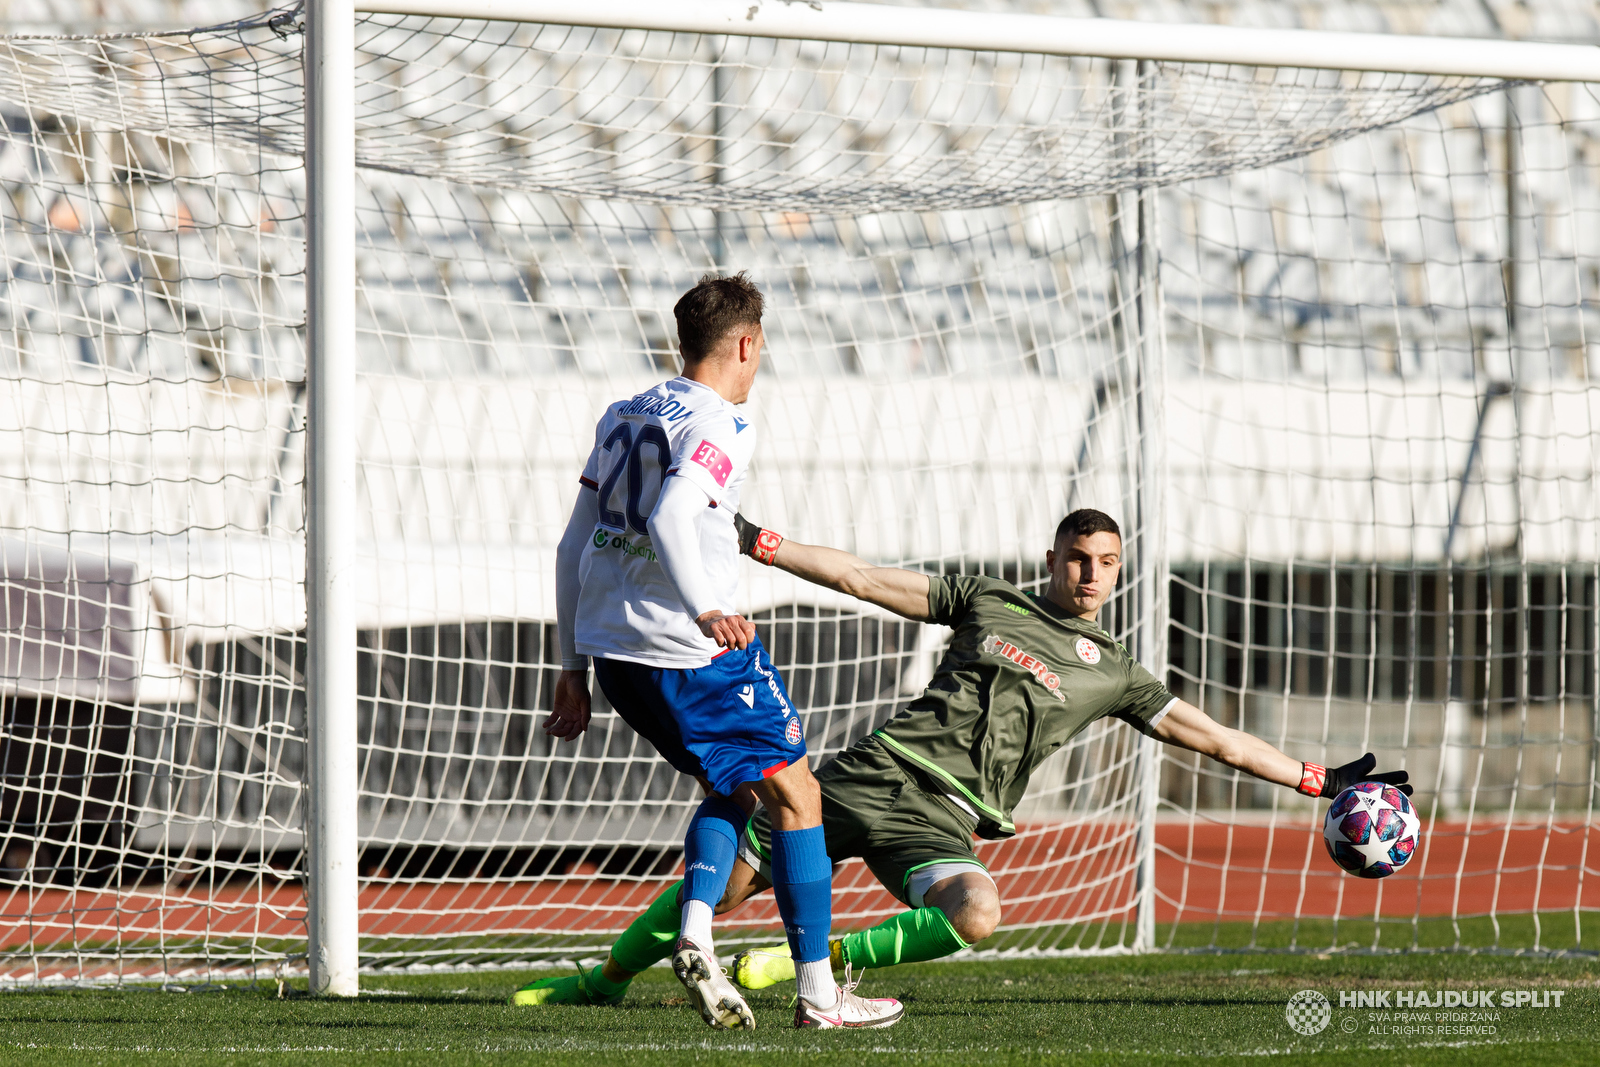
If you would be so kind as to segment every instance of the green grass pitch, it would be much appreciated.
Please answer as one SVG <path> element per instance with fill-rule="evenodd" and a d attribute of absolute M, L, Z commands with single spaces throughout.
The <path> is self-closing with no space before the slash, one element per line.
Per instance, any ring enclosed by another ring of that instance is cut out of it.
<path fill-rule="evenodd" d="M 502 972 L 423 976 L 368 976 L 358 1001 L 280 1000 L 271 984 L 174 993 L 147 987 L 22 991 L 0 994 L 0 1064 L 417 1064 L 659 1065 L 896 1064 L 934 1065 L 1165 1064 L 1201 1056 L 1209 1063 L 1273 1060 L 1298 1064 L 1403 1065 L 1486 1063 L 1541 1065 L 1600 1063 L 1600 960 L 1454 954 L 1381 956 L 1238 953 L 1172 955 L 928 964 L 872 972 L 862 992 L 899 996 L 908 1002 L 908 1018 L 892 1030 L 849 1033 L 795 1033 L 785 999 L 769 991 L 752 997 L 759 1028 L 751 1033 L 712 1033 L 688 1006 L 670 972 L 658 968 L 637 980 L 621 1008 L 512 1009 L 503 999 L 526 975 Z M 1339 1007 L 1339 990 L 1481 990 L 1564 990 L 1560 1008 L 1498 1008 L 1492 1035 L 1427 1037 L 1376 1033 L 1385 1023 L 1367 1011 Z M 1287 999 L 1302 988 L 1320 991 L 1334 1004 L 1331 1026 L 1313 1037 L 1296 1034 L 1284 1017 Z"/>

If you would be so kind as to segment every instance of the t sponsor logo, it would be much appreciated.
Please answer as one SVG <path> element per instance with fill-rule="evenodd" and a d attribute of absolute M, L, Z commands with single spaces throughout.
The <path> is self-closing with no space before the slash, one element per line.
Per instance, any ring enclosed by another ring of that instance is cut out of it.
<path fill-rule="evenodd" d="M 1035 676 L 1038 681 L 1045 686 L 1052 696 L 1059 701 L 1065 702 L 1065 696 L 1060 690 L 1060 678 L 1040 659 L 1025 652 L 996 635 L 991 634 L 985 638 L 981 649 L 983 653 L 1002 657 L 1012 661 Z"/>
<path fill-rule="evenodd" d="M 728 456 L 717 447 L 707 440 L 702 440 L 690 456 L 690 461 L 703 467 L 708 471 L 719 486 L 726 487 L 728 479 L 732 471 L 732 463 Z"/>

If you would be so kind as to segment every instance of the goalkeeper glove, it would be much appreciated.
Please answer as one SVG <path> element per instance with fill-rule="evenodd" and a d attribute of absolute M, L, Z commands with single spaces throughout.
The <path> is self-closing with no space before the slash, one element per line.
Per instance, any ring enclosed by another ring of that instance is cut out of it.
<path fill-rule="evenodd" d="M 1413 792 L 1413 787 L 1408 784 L 1408 774 L 1405 770 L 1372 774 L 1377 761 L 1375 755 L 1369 752 L 1358 759 L 1339 767 L 1328 768 L 1312 763 L 1303 763 L 1303 777 L 1297 792 L 1314 797 L 1333 798 L 1345 789 L 1364 781 L 1374 781 L 1394 786 L 1409 797 Z"/>
<path fill-rule="evenodd" d="M 746 555 L 768 566 L 772 566 L 775 561 L 775 554 L 784 539 L 775 532 L 762 528 L 746 519 L 742 514 L 736 513 L 734 521 L 739 542 L 740 553 Z"/>

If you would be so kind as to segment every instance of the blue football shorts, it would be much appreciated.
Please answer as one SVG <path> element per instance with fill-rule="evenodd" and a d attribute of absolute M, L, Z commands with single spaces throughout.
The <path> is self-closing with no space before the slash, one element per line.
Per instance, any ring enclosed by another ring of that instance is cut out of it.
<path fill-rule="evenodd" d="M 717 794 L 730 795 L 743 783 L 759 781 L 806 757 L 803 726 L 780 678 L 758 638 L 744 650 L 726 649 L 704 667 L 688 669 L 663 668 L 598 657 L 594 661 L 596 679 L 616 712 L 679 772 L 708 779 Z"/>

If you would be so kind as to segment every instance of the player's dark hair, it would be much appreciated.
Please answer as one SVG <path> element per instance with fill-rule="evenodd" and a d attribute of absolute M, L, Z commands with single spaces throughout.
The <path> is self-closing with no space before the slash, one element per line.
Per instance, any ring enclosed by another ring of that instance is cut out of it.
<path fill-rule="evenodd" d="M 1069 513 L 1058 526 L 1056 533 L 1056 542 L 1059 543 L 1063 537 L 1070 541 L 1080 537 L 1102 532 L 1110 532 L 1121 538 L 1120 528 L 1117 522 L 1107 514 L 1096 509 L 1082 508 Z"/>
<path fill-rule="evenodd" d="M 695 362 L 706 357 L 725 336 L 736 327 L 760 325 L 765 300 L 758 286 L 742 271 L 731 276 L 708 273 L 691 289 L 683 295 L 674 307 L 681 349 L 685 362 Z"/>

